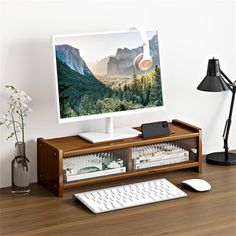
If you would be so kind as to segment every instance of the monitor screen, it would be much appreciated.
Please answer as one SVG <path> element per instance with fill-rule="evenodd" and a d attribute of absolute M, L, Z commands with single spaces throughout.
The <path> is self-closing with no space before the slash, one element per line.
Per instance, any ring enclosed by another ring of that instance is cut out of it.
<path fill-rule="evenodd" d="M 148 42 L 144 42 L 139 31 L 114 32 L 72 35 L 53 36 L 56 81 L 57 91 L 57 100 L 59 117 L 59 121 L 81 120 L 80 118 L 86 119 L 100 117 L 106 117 L 138 111 L 145 109 L 150 110 L 157 108 L 163 107 L 163 93 L 160 69 L 160 65 L 158 35 L 156 30 L 144 31 Z"/>

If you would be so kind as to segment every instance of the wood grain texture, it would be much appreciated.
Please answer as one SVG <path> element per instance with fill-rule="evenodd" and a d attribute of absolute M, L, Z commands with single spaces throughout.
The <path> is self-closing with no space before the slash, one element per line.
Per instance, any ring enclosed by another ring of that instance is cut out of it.
<path fill-rule="evenodd" d="M 89 236 L 91 235 L 102 236 L 152 235 L 179 236 L 236 236 L 236 166 L 218 166 L 206 164 L 204 160 L 202 168 L 202 173 L 194 172 L 188 169 L 134 178 L 107 183 L 93 185 L 70 189 L 64 192 L 64 198 L 57 198 L 40 185 L 32 184 L 32 190 L 30 194 L 26 196 L 15 196 L 10 193 L 10 188 L 0 189 L 1 202 L 0 215 L 0 235 L 47 235 L 57 235 L 61 236 L 66 235 Z M 166 178 L 187 193 L 188 197 L 183 199 L 179 199 L 158 203 L 96 215 L 92 213 L 85 207 L 81 204 L 72 200 L 72 194 L 79 192 L 142 181 L 158 178 Z M 204 193 L 195 192 L 181 185 L 181 181 L 189 178 L 202 178 L 210 182 L 212 186 L 212 190 Z"/>
<path fill-rule="evenodd" d="M 45 187 L 52 192 L 58 196 L 62 196 L 63 194 L 63 171 L 62 173 L 63 165 L 63 151 L 54 147 L 54 146 L 49 144 L 45 139 L 39 138 L 37 144 L 37 169 L 38 183 Z"/>

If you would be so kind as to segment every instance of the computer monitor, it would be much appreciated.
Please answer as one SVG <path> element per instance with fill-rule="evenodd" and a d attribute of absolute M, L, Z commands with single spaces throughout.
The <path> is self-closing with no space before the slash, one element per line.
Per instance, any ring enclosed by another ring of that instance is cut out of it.
<path fill-rule="evenodd" d="M 161 81 L 159 52 L 158 35 L 156 30 L 139 30 L 133 29 L 129 31 L 96 33 L 69 35 L 61 35 L 53 36 L 54 60 L 55 67 L 56 95 L 59 123 L 60 123 L 103 118 L 107 118 L 106 131 L 97 130 L 92 132 L 80 133 L 79 135 L 93 143 L 139 136 L 140 132 L 134 129 L 129 128 L 113 129 L 113 117 L 158 110 L 164 107 L 162 81 Z"/>

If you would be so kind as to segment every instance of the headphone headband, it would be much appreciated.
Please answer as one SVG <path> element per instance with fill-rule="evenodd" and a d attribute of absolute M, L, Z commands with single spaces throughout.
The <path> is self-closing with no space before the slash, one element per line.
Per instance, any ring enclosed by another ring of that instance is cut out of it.
<path fill-rule="evenodd" d="M 146 32 L 143 28 L 139 27 L 132 27 L 131 26 L 130 31 L 138 31 L 140 33 L 142 40 L 143 44 L 142 44 L 143 46 L 143 50 L 144 56 L 150 56 L 149 43 L 148 37 Z"/>

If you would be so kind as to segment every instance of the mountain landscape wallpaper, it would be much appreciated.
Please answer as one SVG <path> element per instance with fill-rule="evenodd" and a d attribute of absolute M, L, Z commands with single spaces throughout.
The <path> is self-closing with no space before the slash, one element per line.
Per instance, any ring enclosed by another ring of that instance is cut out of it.
<path fill-rule="evenodd" d="M 163 106 L 163 97 L 160 71 L 159 48 L 157 31 L 147 31 L 149 42 L 150 54 L 153 61 L 152 67 L 146 71 L 142 71 L 135 68 L 134 63 L 136 56 L 143 52 L 142 41 L 139 32 L 132 32 L 74 36 L 59 36 L 54 39 L 55 46 L 56 66 L 58 85 L 60 112 L 60 118 L 66 118 L 82 116 L 105 113 Z"/>

